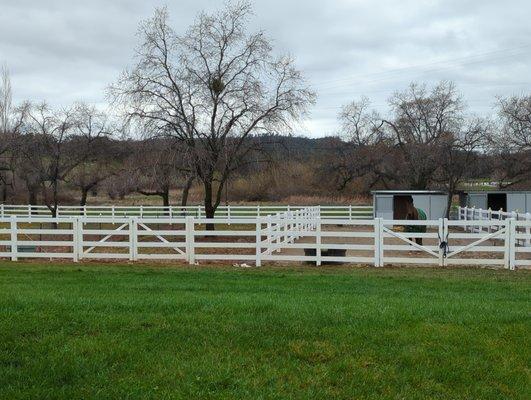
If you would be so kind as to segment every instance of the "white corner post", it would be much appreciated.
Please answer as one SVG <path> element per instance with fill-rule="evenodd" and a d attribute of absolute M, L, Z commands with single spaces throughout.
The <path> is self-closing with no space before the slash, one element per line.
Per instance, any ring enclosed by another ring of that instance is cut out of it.
<path fill-rule="evenodd" d="M 83 234 L 84 226 L 84 219 L 82 218 L 78 218 L 77 233 L 77 242 L 78 248 L 77 252 L 78 260 L 82 260 L 83 259 L 84 251 L 84 232 Z"/>
<path fill-rule="evenodd" d="M 186 258 L 189 264 L 195 264 L 195 244 L 194 246 L 195 239 L 195 235 L 194 231 L 195 227 L 194 216 L 187 216 L 185 220 L 185 236 L 186 254 Z"/>
<path fill-rule="evenodd" d="M 510 240 L 509 249 L 509 269 L 511 270 L 515 270 L 516 260 L 516 241 L 517 243 L 516 236 L 516 219 L 512 218 L 511 218 L 507 221 L 509 221 Z"/>
<path fill-rule="evenodd" d="M 526 237 L 527 238 L 525 244 L 526 247 L 530 247 L 531 245 L 531 225 L 530 227 L 529 225 L 525 227 Z M 529 223 L 530 221 L 531 223 L 531 213 L 527 213 L 525 214 L 526 216 L 525 221 Z"/>
<path fill-rule="evenodd" d="M 272 226 L 272 219 L 271 215 L 267 215 L 267 236 L 266 245 L 268 246 L 266 250 L 266 254 L 272 254 L 272 249 L 274 245 L 273 233 Z"/>
<path fill-rule="evenodd" d="M 322 262 L 321 258 L 322 254 L 322 241 L 321 232 L 322 228 L 321 219 L 319 215 L 316 216 L 315 224 L 315 228 L 316 248 L 316 266 L 321 266 Z"/>
<path fill-rule="evenodd" d="M 444 266 L 444 250 L 445 250 L 441 245 L 441 244 L 446 238 L 447 218 L 439 218 L 438 230 L 439 244 L 438 254 L 439 266 Z"/>
<path fill-rule="evenodd" d="M 16 216 L 11 216 L 10 219 L 10 234 L 11 256 L 11 260 L 13 261 L 17 261 L 18 259 L 18 255 L 17 234 L 17 223 Z"/>
<path fill-rule="evenodd" d="M 383 222 L 382 218 L 374 218 L 373 223 L 374 221 L 374 267 L 381 267 L 384 265 L 383 252 Z"/>
<path fill-rule="evenodd" d="M 515 244 L 516 240 L 515 236 L 516 230 L 516 224 L 514 223 L 514 219 L 510 218 L 505 219 L 505 223 L 504 258 L 504 267 L 511 270 L 514 270 L 515 264 Z"/>
<path fill-rule="evenodd" d="M 256 253 L 255 255 L 256 267 L 260 267 L 261 265 L 261 232 L 262 226 L 261 221 L 259 217 L 257 217 L 256 222 Z"/>
<path fill-rule="evenodd" d="M 72 249 L 73 261 L 78 263 L 79 259 L 79 235 L 78 237 L 79 229 L 79 220 L 77 217 L 72 219 Z"/>
<path fill-rule="evenodd" d="M 129 220 L 129 260 L 132 261 L 136 261 L 137 259 L 138 252 L 137 243 L 137 221 L 135 217 L 130 217 Z"/>

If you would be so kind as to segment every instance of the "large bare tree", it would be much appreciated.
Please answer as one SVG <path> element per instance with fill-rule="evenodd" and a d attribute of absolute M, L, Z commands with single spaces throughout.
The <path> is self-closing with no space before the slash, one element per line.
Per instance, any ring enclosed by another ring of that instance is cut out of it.
<path fill-rule="evenodd" d="M 207 217 L 212 217 L 221 201 L 223 188 L 228 178 L 254 149 L 254 143 L 248 140 L 253 134 L 287 132 L 295 121 L 305 114 L 307 107 L 314 101 L 314 94 L 306 85 L 292 58 L 273 54 L 271 42 L 262 31 L 249 33 L 247 23 L 252 11 L 248 2 L 229 3 L 221 10 L 213 14 L 201 13 L 186 33 L 179 35 L 170 27 L 167 9 L 157 9 L 154 16 L 141 24 L 139 34 L 141 41 L 136 53 L 136 62 L 132 69 L 125 71 L 121 78 L 109 91 L 117 104 L 121 104 L 129 117 L 142 121 L 145 131 L 151 134 L 175 137 L 188 147 L 195 173 L 204 188 L 204 204 Z"/>
<path fill-rule="evenodd" d="M 12 91 L 9 70 L 4 66 L 0 71 L 0 189 L 0 201 L 5 202 L 7 199 L 8 188 L 13 189 L 14 185 L 16 159 L 18 154 L 18 141 L 17 137 L 20 130 L 22 120 L 21 116 L 23 115 L 12 103 Z"/>
<path fill-rule="evenodd" d="M 522 186 L 528 185 L 531 180 L 531 95 L 523 95 L 505 98 L 501 97 L 498 100 L 497 110 L 498 112 L 498 125 L 497 134 L 493 135 L 490 148 L 490 153 L 493 157 L 492 171 L 492 175 L 497 182 L 499 187 Z"/>
<path fill-rule="evenodd" d="M 81 103 L 76 104 L 71 107 L 60 110 L 54 110 L 45 103 L 36 105 L 27 104 L 22 111 L 24 115 L 24 122 L 23 127 L 24 137 L 21 148 L 27 171 L 26 175 L 34 182 L 38 181 L 44 202 L 50 210 L 53 216 L 56 216 L 59 202 L 59 185 L 66 180 L 76 167 L 94 155 L 94 146 L 95 141 L 109 134 L 106 117 L 92 106 Z"/>
<path fill-rule="evenodd" d="M 358 101 L 353 101 L 342 107 L 339 116 L 339 121 L 341 125 L 341 132 L 338 140 L 330 141 L 329 151 L 331 151 L 326 160 L 325 171 L 334 178 L 335 185 L 338 190 L 342 190 L 353 182 L 364 181 L 363 190 L 367 190 L 378 183 L 386 185 L 388 181 L 396 180 L 394 172 L 386 167 L 391 156 L 392 148 L 387 138 L 383 134 L 381 117 L 378 113 L 370 108 L 371 104 L 368 98 L 364 97 Z"/>
<path fill-rule="evenodd" d="M 465 120 L 463 111 L 464 105 L 460 96 L 457 92 L 453 83 L 442 81 L 430 90 L 425 85 L 411 84 L 407 90 L 395 93 L 390 100 L 390 105 L 393 113 L 392 118 L 382 120 L 383 126 L 394 140 L 402 156 L 405 165 L 404 180 L 411 189 L 427 189 L 433 182 L 435 174 L 440 164 L 440 154 L 437 150 L 437 146 L 447 137 L 447 132 L 459 132 Z"/>
<path fill-rule="evenodd" d="M 453 197 L 466 178 L 471 178 L 476 170 L 475 165 L 478 163 L 480 155 L 483 154 L 489 142 L 493 129 L 492 125 L 488 119 L 477 118 L 469 118 L 464 124 L 458 126 L 459 130 L 449 131 L 439 140 L 437 145 L 434 150 L 438 153 L 439 157 L 438 168 L 434 177 L 434 181 L 445 188 L 449 195 L 447 202 L 447 216 L 449 216 Z"/>
<path fill-rule="evenodd" d="M 531 95 L 515 96 L 508 98 L 498 98 L 498 114 L 500 118 L 502 126 L 503 141 L 519 151 L 531 150 Z"/>

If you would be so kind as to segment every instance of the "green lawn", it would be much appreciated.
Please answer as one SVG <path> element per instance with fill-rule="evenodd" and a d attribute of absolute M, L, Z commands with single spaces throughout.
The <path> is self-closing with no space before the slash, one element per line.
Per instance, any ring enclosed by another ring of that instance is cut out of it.
<path fill-rule="evenodd" d="M 531 271 L 405 269 L 278 268 L 246 269 L 202 267 L 181 268 L 115 265 L 44 265 L 0 262 L 0 397 L 4 399 L 90 399 L 207 399 L 212 398 L 241 399 L 529 399 L 531 395 L 530 377 Z"/>

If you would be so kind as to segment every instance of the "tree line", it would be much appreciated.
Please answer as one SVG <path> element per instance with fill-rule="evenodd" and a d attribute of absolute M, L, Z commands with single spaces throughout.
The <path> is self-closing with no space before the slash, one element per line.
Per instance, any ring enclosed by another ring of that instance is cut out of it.
<path fill-rule="evenodd" d="M 110 198 L 121 197 L 133 192 L 160 197 L 164 205 L 170 204 L 170 193 L 178 190 L 181 204 L 186 204 L 191 187 L 200 188 L 207 217 L 212 217 L 228 191 L 244 200 L 276 200 L 276 196 L 310 195 L 329 196 L 366 192 L 374 188 L 445 189 L 454 194 L 468 179 L 487 178 L 502 187 L 529 185 L 531 166 L 531 94 L 497 99 L 491 118 L 472 116 L 453 82 L 442 82 L 432 87 L 415 83 L 391 96 L 386 114 L 373 110 L 367 97 L 344 105 L 338 117 L 342 126 L 337 136 L 315 140 L 287 137 L 307 114 L 316 96 L 291 57 L 274 54 L 271 40 L 264 31 L 250 32 L 247 25 L 253 10 L 247 2 L 230 3 L 214 14 L 201 13 L 184 34 L 172 30 L 166 8 L 157 9 L 152 18 L 140 23 L 133 64 L 108 89 L 109 110 L 104 111 L 82 102 L 58 109 L 43 103 L 13 104 L 9 74 L 4 68 L 0 84 L 0 201 L 26 201 L 30 204 L 45 203 L 53 214 L 61 202 L 70 201 L 65 193 L 76 193 L 78 205 L 85 205 L 90 193 L 104 189 Z"/>

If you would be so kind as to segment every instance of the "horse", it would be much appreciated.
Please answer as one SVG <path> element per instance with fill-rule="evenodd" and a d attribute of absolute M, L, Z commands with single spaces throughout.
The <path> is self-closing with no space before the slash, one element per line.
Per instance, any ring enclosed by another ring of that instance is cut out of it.
<path fill-rule="evenodd" d="M 407 202 L 407 207 L 406 220 L 427 220 L 426 213 L 422 209 L 414 207 L 413 199 L 410 195 Z M 421 233 L 425 233 L 427 229 L 426 225 L 405 225 L 405 231 L 408 232 Z M 415 240 L 417 244 L 422 245 L 422 238 L 418 237 Z"/>

